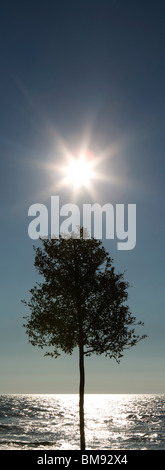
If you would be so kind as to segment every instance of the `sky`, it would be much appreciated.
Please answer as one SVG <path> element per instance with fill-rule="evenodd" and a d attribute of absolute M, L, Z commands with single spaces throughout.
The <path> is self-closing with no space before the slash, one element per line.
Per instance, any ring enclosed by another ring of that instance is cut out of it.
<path fill-rule="evenodd" d="M 0 223 L 1 252 L 0 259 L 1 284 L 0 331 L 0 393 L 78 393 L 79 372 L 77 349 L 71 357 L 63 354 L 57 359 L 43 357 L 42 350 L 29 344 L 22 318 L 28 313 L 20 299 L 28 298 L 29 291 L 38 279 L 34 264 L 33 244 L 39 244 L 28 236 L 29 217 L 28 212 L 30 205 L 37 203 L 44 204 L 50 210 L 50 197 L 59 195 L 61 205 L 74 202 L 81 208 L 84 203 L 114 204 L 136 204 L 137 217 L 136 228 L 137 239 L 135 249 L 118 251 L 116 240 L 107 240 L 104 236 L 102 241 L 106 249 L 113 258 L 116 271 L 125 271 L 125 278 L 130 284 L 128 303 L 132 314 L 145 323 L 139 332 L 149 336 L 135 347 L 125 352 L 120 364 L 103 356 L 92 356 L 85 361 L 86 375 L 86 393 L 165 393 L 164 359 L 165 351 L 164 278 L 165 253 L 164 249 L 165 145 L 165 57 L 164 53 L 165 35 L 165 6 L 163 1 L 142 0 L 78 0 L 3 1 L 0 18 L 0 62 L 1 66 L 0 93 L 0 190 L 1 194 Z M 99 157 L 97 176 L 104 174 L 107 178 L 92 180 L 93 192 L 82 186 L 75 194 L 72 184 L 62 186 L 57 165 L 65 166 L 67 151 L 75 155 L 85 145 L 94 160 Z"/>

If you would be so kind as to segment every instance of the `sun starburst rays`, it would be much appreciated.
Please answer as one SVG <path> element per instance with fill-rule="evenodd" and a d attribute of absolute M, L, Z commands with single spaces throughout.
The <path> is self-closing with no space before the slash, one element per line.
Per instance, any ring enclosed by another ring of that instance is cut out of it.
<path fill-rule="evenodd" d="M 114 186 L 121 188 L 126 182 L 123 177 L 113 171 L 114 161 L 121 149 L 119 143 L 113 143 L 102 150 L 98 149 L 98 143 L 91 143 L 92 137 L 89 132 L 80 140 L 76 139 L 68 145 L 59 135 L 56 135 L 56 142 L 53 150 L 47 159 L 47 160 L 40 162 L 42 169 L 46 171 L 50 182 L 49 187 L 42 190 L 42 195 L 46 197 L 46 193 L 53 194 L 59 192 L 67 193 L 67 196 L 72 196 L 76 198 L 80 196 L 85 198 L 88 194 L 93 200 L 98 200 L 98 195 L 103 188 L 103 185 L 110 184 L 114 189 Z"/>
<path fill-rule="evenodd" d="M 107 160 L 113 158 L 116 152 L 116 146 L 111 146 L 102 152 L 96 153 L 89 148 L 88 142 L 83 142 L 82 146 L 77 150 L 70 150 L 63 141 L 60 141 L 58 153 L 60 155 L 60 159 L 58 163 L 56 158 L 56 163 L 52 163 L 48 165 L 52 181 L 54 177 L 54 184 L 57 190 L 67 189 L 74 193 L 82 193 L 82 191 L 86 191 L 93 197 L 95 197 L 95 189 L 94 187 L 96 182 L 113 182 L 113 176 L 111 172 L 110 176 L 106 170 Z M 104 171 L 103 168 L 103 163 L 104 165 Z"/>

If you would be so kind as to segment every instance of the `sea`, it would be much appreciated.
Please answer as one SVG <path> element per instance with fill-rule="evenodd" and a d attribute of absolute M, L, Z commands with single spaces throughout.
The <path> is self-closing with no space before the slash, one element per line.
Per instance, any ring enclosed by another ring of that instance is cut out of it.
<path fill-rule="evenodd" d="M 85 394 L 85 427 L 86 449 L 93 450 L 111 449 L 128 450 L 165 450 L 165 395 L 154 395 L 148 394 L 142 395 L 98 394 Z M 79 427 L 79 399 L 78 395 L 70 394 L 41 395 L 18 394 L 16 395 L 0 395 L 0 450 L 62 450 L 79 450 L 80 446 Z"/>

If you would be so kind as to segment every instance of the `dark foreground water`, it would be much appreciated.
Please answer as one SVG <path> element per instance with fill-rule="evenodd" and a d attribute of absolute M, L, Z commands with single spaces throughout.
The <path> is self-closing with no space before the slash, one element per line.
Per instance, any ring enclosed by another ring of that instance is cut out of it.
<path fill-rule="evenodd" d="M 152 450 L 165 450 L 165 395 L 85 395 L 86 449 Z M 14 450 L 47 449 L 52 450 L 61 449 L 70 450 L 79 449 L 79 424 L 78 395 L 0 395 L 0 450 Z"/>

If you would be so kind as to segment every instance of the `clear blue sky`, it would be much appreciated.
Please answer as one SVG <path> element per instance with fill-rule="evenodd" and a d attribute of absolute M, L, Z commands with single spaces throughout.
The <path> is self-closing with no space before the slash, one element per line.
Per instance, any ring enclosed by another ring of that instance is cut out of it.
<path fill-rule="evenodd" d="M 31 204 L 38 202 L 49 205 L 51 195 L 60 195 L 62 204 L 72 201 L 72 188 L 58 189 L 58 175 L 47 170 L 44 165 L 51 161 L 63 160 L 63 155 L 57 154 L 57 135 L 61 136 L 67 147 L 75 148 L 81 144 L 84 135 L 88 131 L 90 137 L 89 146 L 93 152 L 100 152 L 115 143 L 118 150 L 112 159 L 107 157 L 102 164 L 104 173 L 118 177 L 116 183 L 105 181 L 96 182 L 95 189 L 98 203 L 132 203 L 137 205 L 137 247 L 131 251 L 117 251 L 115 242 L 102 240 L 112 256 L 117 270 L 126 272 L 126 277 L 132 285 L 129 291 L 129 304 L 133 314 L 145 323 L 142 333 L 148 333 L 148 338 L 126 353 L 120 365 L 103 357 L 98 358 L 94 356 L 86 359 L 86 391 L 95 393 L 165 393 L 164 360 L 165 350 L 164 273 L 165 259 L 164 241 L 165 225 L 164 221 L 165 129 L 165 58 L 164 54 L 165 34 L 165 6 L 163 1 L 99 0 L 15 1 L 2 2 L 0 19 L 0 55 L 1 75 L 0 98 L 0 182 L 1 200 L 0 219 L 1 255 L 0 259 L 1 281 L 0 376 L 0 393 L 78 393 L 78 359 L 77 350 L 72 357 L 63 355 L 58 359 L 43 358 L 42 351 L 29 345 L 23 326 L 23 316 L 27 313 L 21 302 L 37 279 L 37 274 L 34 268 L 33 242 L 28 236 L 28 209 Z M 92 201 L 90 195 L 83 191 L 77 196 L 77 205 Z"/>

